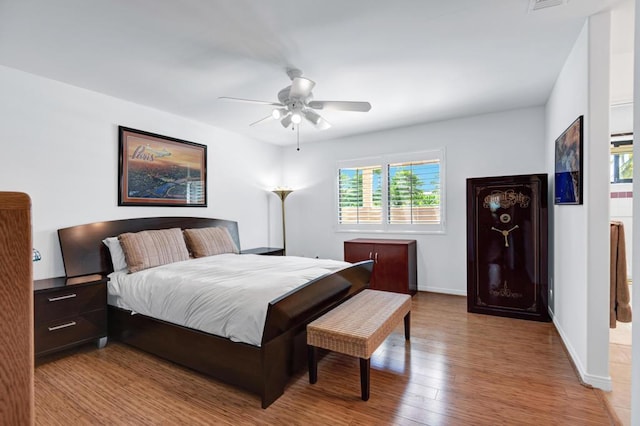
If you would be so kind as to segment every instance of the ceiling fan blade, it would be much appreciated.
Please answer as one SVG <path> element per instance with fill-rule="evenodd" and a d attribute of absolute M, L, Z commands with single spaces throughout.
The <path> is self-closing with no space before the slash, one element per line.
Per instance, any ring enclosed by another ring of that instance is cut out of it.
<path fill-rule="evenodd" d="M 283 104 L 276 102 L 263 101 L 239 98 L 227 97 L 219 97 L 218 99 L 240 102 L 259 104 L 265 105 L 280 106 L 284 106 Z"/>
<path fill-rule="evenodd" d="M 292 82 L 289 94 L 289 98 L 307 98 L 310 94 L 315 85 L 315 82 L 306 78 L 302 77 L 297 77 L 292 80 Z"/>
<path fill-rule="evenodd" d="M 288 113 L 285 117 L 280 120 L 282 121 L 280 121 L 283 127 L 288 128 L 290 124 L 291 126 L 292 120 L 292 114 L 290 113 Z"/>
<path fill-rule="evenodd" d="M 327 121 L 314 111 L 308 109 L 304 109 L 306 110 L 302 110 L 302 113 L 307 120 L 313 124 L 316 128 L 320 130 L 324 130 L 330 128 L 331 124 L 327 122 Z"/>
<path fill-rule="evenodd" d="M 265 117 L 250 124 L 249 125 L 249 126 L 253 126 L 257 124 L 259 124 L 270 119 L 273 119 L 273 117 L 274 116 L 270 115 L 266 117 Z"/>
<path fill-rule="evenodd" d="M 368 102 L 344 101 L 312 101 L 308 103 L 309 107 L 314 109 L 327 110 L 347 111 L 368 112 L 371 108 L 371 104 Z"/>

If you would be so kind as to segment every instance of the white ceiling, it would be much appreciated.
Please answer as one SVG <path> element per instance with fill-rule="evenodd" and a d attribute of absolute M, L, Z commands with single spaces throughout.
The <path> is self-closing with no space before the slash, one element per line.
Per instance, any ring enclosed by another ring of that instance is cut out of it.
<path fill-rule="evenodd" d="M 369 113 L 319 111 L 334 127 L 321 131 L 304 122 L 300 129 L 301 142 L 325 140 L 360 133 L 468 115 L 543 104 L 587 16 L 622 3 L 618 0 L 569 0 L 567 4 L 528 13 L 529 0 L 405 0 L 399 1 L 343 0 L 119 0 L 0 0 L 0 64 L 166 111 L 275 144 L 295 144 L 295 134 L 274 120 L 250 128 L 248 124 L 271 114 L 270 106 L 220 101 L 220 96 L 276 101 L 277 92 L 290 83 L 285 71 L 288 66 L 302 69 L 305 76 L 315 81 L 314 98 L 318 100 L 345 100 L 368 101 L 373 105 Z"/>

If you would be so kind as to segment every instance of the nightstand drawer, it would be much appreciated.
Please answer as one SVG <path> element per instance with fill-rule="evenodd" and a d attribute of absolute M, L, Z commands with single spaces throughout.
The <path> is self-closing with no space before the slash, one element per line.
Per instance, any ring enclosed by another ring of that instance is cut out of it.
<path fill-rule="evenodd" d="M 51 350 L 61 348 L 65 346 L 95 339 L 106 336 L 107 311 L 103 309 L 76 316 L 70 316 L 66 318 L 37 323 L 34 330 L 35 336 L 35 354 L 38 355 Z"/>
<path fill-rule="evenodd" d="M 66 286 L 50 291 L 39 292 L 35 294 L 34 301 L 34 317 L 36 327 L 46 322 L 59 318 L 65 318 L 78 315 L 82 313 L 105 308 L 106 304 L 106 295 L 105 282 L 100 284 L 81 286 Z"/>

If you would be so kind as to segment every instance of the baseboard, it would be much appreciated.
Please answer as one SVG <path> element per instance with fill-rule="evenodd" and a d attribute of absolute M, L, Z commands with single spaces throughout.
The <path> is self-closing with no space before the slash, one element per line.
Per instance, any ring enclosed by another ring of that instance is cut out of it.
<path fill-rule="evenodd" d="M 612 385 L 610 376 L 605 377 L 588 374 L 585 370 L 578 357 L 575 350 L 569 342 L 562 328 L 557 321 L 555 317 L 553 317 L 553 323 L 557 331 L 561 338 L 564 347 L 568 355 L 570 361 L 581 383 L 585 386 L 596 388 L 606 391 L 611 391 Z"/>
<path fill-rule="evenodd" d="M 447 288 L 443 288 L 430 286 L 418 286 L 418 291 L 422 291 L 447 294 L 461 296 L 466 296 L 467 294 L 466 290 L 456 290 Z"/>

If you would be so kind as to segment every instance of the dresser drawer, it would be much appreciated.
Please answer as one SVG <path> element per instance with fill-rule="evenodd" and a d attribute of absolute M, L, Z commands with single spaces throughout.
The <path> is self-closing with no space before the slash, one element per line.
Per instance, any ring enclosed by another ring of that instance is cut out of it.
<path fill-rule="evenodd" d="M 34 318 L 36 327 L 51 320 L 79 315 L 83 313 L 99 309 L 105 309 L 106 305 L 106 283 L 100 283 L 98 284 L 82 286 L 67 286 L 49 291 L 37 292 L 34 297 Z"/>
<path fill-rule="evenodd" d="M 78 316 L 72 316 L 61 319 L 52 320 L 38 324 L 36 324 L 34 332 L 35 336 L 35 354 L 39 355 L 54 349 L 58 349 L 68 345 L 75 344 L 95 339 L 106 336 L 107 314 L 106 309 L 89 312 Z"/>

